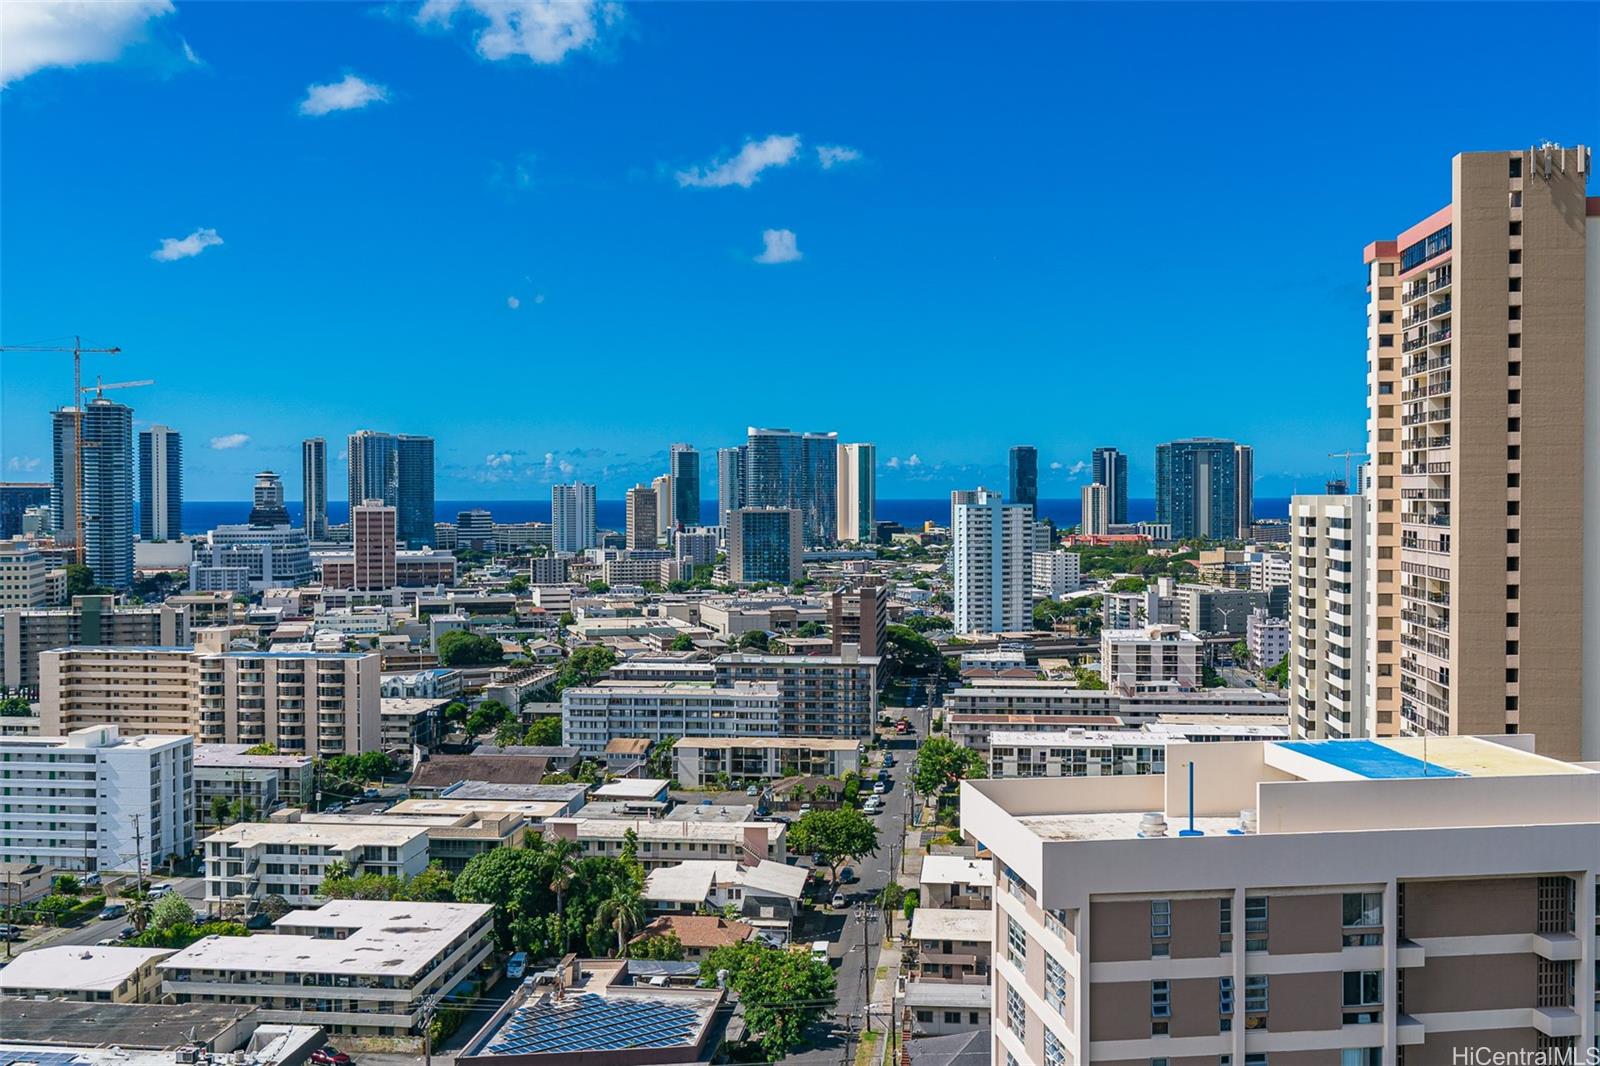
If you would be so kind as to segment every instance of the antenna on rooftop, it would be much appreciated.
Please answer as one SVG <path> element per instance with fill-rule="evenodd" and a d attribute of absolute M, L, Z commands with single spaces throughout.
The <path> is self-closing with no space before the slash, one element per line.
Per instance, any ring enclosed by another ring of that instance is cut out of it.
<path fill-rule="evenodd" d="M 1191 756 L 1188 766 L 1188 810 L 1189 828 L 1179 831 L 1178 837 L 1195 837 L 1205 835 L 1195 828 L 1195 767 Z"/>

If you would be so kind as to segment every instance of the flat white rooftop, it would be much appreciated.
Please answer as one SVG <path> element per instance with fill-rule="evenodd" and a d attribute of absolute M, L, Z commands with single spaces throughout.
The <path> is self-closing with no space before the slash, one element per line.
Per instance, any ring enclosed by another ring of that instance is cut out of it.
<path fill-rule="evenodd" d="M 224 843 L 246 848 L 270 844 L 283 844 L 332 847 L 342 849 L 363 846 L 399 847 L 407 844 L 426 832 L 425 828 L 384 824 L 361 820 L 337 822 L 308 821 L 240 823 L 219 830 L 203 839 L 202 843 Z"/>
<path fill-rule="evenodd" d="M 665 779 L 639 779 L 623 778 L 601 786 L 595 789 L 592 794 L 596 799 L 619 800 L 639 799 L 644 800 L 654 799 L 668 787 L 670 782 Z"/>
<path fill-rule="evenodd" d="M 17 955 L 0 973 L 0 992 L 15 994 L 20 990 L 113 991 L 149 960 L 163 958 L 174 953 L 172 949 L 164 949 L 111 946 L 55 946 L 34 949 Z"/>
<path fill-rule="evenodd" d="M 684 736 L 676 742 L 675 747 L 698 749 L 728 749 L 752 747 L 788 750 L 858 750 L 861 746 L 861 740 L 821 737 L 775 736 L 698 737 Z"/>
<path fill-rule="evenodd" d="M 995 885 L 994 865 L 991 859 L 978 859 L 952 855 L 929 855 L 924 858 L 919 878 L 922 884 L 957 884 L 991 888 Z"/>
<path fill-rule="evenodd" d="M 914 940 L 948 940 L 989 943 L 993 942 L 994 916 L 990 910 L 959 908 L 919 908 L 914 912 L 910 937 Z"/>

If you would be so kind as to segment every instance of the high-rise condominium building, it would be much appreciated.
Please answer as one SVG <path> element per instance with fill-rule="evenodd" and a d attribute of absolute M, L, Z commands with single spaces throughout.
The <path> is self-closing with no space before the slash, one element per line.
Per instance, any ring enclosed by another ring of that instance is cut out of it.
<path fill-rule="evenodd" d="M 1032 628 L 1031 553 L 1033 538 L 1033 507 L 1025 504 L 1006 503 L 998 494 L 979 490 L 973 502 L 956 505 L 952 532 L 954 579 L 954 623 L 957 633 L 1022 631 Z"/>
<path fill-rule="evenodd" d="M 838 456 L 836 433 L 798 433 L 785 429 L 748 428 L 742 493 L 744 506 L 755 508 L 791 508 L 801 512 L 804 544 L 809 547 L 831 543 L 838 530 L 837 500 Z"/>
<path fill-rule="evenodd" d="M 1091 478 L 1093 482 L 1108 486 L 1111 494 L 1111 523 L 1120 525 L 1128 523 L 1128 465 L 1127 456 L 1115 447 L 1101 447 L 1093 449 L 1091 457 Z"/>
<path fill-rule="evenodd" d="M 657 495 L 651 486 L 640 484 L 628 490 L 626 494 L 626 533 L 625 542 L 628 549 L 653 549 L 657 546 L 658 532 Z"/>
<path fill-rule="evenodd" d="M 802 514 L 793 508 L 739 508 L 730 512 L 727 533 L 729 580 L 737 584 L 768 582 L 786 584 L 801 577 L 803 572 L 803 549 Z"/>
<path fill-rule="evenodd" d="M 700 525 L 700 453 L 687 443 L 672 444 L 669 454 L 669 472 L 672 479 L 673 506 L 672 511 L 672 528 L 685 528 Z"/>
<path fill-rule="evenodd" d="M 134 469 L 131 407 L 98 397 L 82 407 L 56 410 L 53 421 L 54 482 L 52 489 L 52 518 L 61 540 L 76 544 L 78 495 L 81 491 L 84 538 L 84 560 L 98 584 L 118 589 L 131 587 L 133 571 L 134 508 Z M 75 466 L 79 463 L 78 422 L 82 418 L 82 484 L 77 481 Z"/>
<path fill-rule="evenodd" d="M 1375 459 L 1369 517 L 1368 639 L 1374 668 L 1372 710 L 1376 733 L 1534 733 L 1542 753 L 1600 759 L 1600 581 L 1599 430 L 1586 404 L 1600 401 L 1600 201 L 1585 198 L 1591 151 L 1548 145 L 1530 150 L 1461 153 L 1452 160 L 1450 202 L 1396 237 L 1368 245 L 1369 448 Z"/>
<path fill-rule="evenodd" d="M 746 448 L 741 447 L 719 448 L 717 454 L 718 496 L 718 525 L 725 529 L 727 525 L 727 512 L 743 505 L 742 483 Z"/>
<path fill-rule="evenodd" d="M 1097 482 L 1081 488 L 1081 532 L 1086 535 L 1097 536 L 1109 534 L 1112 522 L 1113 506 L 1111 488 L 1105 484 Z"/>
<path fill-rule="evenodd" d="M 987 490 L 980 486 L 977 490 L 952 490 L 950 494 L 950 519 L 949 526 L 953 533 L 956 522 L 956 511 L 959 506 L 975 503 L 979 495 Z"/>
<path fill-rule="evenodd" d="M 320 437 L 307 439 L 302 442 L 302 474 L 304 517 L 304 527 L 309 540 L 325 540 L 328 535 L 327 500 L 327 472 L 326 441 Z"/>
<path fill-rule="evenodd" d="M 1235 539 L 1239 534 L 1238 447 L 1233 441 L 1210 438 L 1195 438 L 1158 445 L 1156 455 L 1157 523 L 1171 526 L 1171 537 L 1178 539 L 1201 537 L 1219 540 Z"/>
<path fill-rule="evenodd" d="M 24 514 L 33 509 L 42 507 L 49 511 L 51 497 L 51 485 L 47 483 L 15 482 L 0 482 L 0 539 L 8 539 L 24 533 Z"/>
<path fill-rule="evenodd" d="M 1366 587 L 1366 513 L 1359 495 L 1304 495 L 1292 497 L 1290 511 L 1292 574 L 1288 679 L 1291 735 L 1319 739 L 1370 736 L 1366 704 L 1368 684 L 1365 605 Z M 1276 663 L 1259 662 L 1264 669 Z"/>
<path fill-rule="evenodd" d="M 289 519 L 281 476 L 271 471 L 261 471 L 256 474 L 253 490 L 253 506 L 248 518 L 249 524 L 255 526 L 289 526 Z"/>
<path fill-rule="evenodd" d="M 552 514 L 551 547 L 553 551 L 576 553 L 596 546 L 595 501 L 595 488 L 592 484 L 574 482 L 569 484 L 559 484 L 551 486 Z"/>
<path fill-rule="evenodd" d="M 362 430 L 350 435 L 348 442 L 349 469 L 348 500 L 353 501 L 380 500 L 396 509 L 399 536 L 410 548 L 432 545 L 435 516 L 434 485 L 434 440 L 430 437 Z"/>
<path fill-rule="evenodd" d="M 1254 518 L 1253 507 L 1253 447 L 1240 444 L 1235 446 L 1236 530 L 1233 537 L 1240 540 L 1250 540 Z"/>
<path fill-rule="evenodd" d="M 665 536 L 673 529 L 674 509 L 675 504 L 673 479 L 670 473 L 658 476 L 652 480 L 651 487 L 656 496 L 656 513 L 658 536 Z"/>
<path fill-rule="evenodd" d="M 182 531 L 182 453 L 181 434 L 167 426 L 153 426 L 139 433 L 139 536 L 146 541 L 161 541 L 178 538 Z"/>
<path fill-rule="evenodd" d="M 1009 490 L 1006 502 L 1024 504 L 1037 509 L 1038 497 L 1038 460 L 1037 447 L 1020 445 L 1011 448 L 1009 454 Z"/>
<path fill-rule="evenodd" d="M 848 443 L 839 445 L 838 456 L 837 504 L 838 524 L 837 539 L 842 542 L 871 543 L 875 535 L 875 445 L 870 443 Z"/>
<path fill-rule="evenodd" d="M 1349 1066 L 1448 1066 L 1451 1062 L 1582 1062 L 1595 1040 L 1596 877 L 1600 872 L 1600 774 L 1525 751 L 1529 739 L 1436 738 L 1425 753 L 1419 739 L 1168 743 L 1164 773 L 962 782 L 960 825 L 995 855 L 991 1062 Z"/>
<path fill-rule="evenodd" d="M 354 571 L 353 589 L 366 591 L 386 590 L 396 587 L 397 518 L 395 508 L 376 500 L 368 500 L 351 508 L 351 518 Z"/>
<path fill-rule="evenodd" d="M 457 546 L 480 551 L 494 550 L 495 545 L 495 533 L 492 513 L 484 509 L 471 509 L 458 512 L 453 530 Z"/>

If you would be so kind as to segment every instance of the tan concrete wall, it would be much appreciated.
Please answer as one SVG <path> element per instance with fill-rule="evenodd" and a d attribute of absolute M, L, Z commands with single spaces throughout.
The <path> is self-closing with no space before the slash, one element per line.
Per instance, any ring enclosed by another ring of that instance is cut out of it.
<path fill-rule="evenodd" d="M 1425 966 L 1407 972 L 1402 1009 L 1410 1014 L 1533 1007 L 1536 996 L 1536 957 L 1530 954 L 1514 955 L 1449 956 L 1428 958 Z"/>
<path fill-rule="evenodd" d="M 1174 958 L 1215 958 L 1219 953 L 1220 924 L 1217 898 L 1200 899 L 1177 899 L 1171 901 L 1172 915 L 1172 935 L 1170 939 L 1170 955 Z"/>
<path fill-rule="evenodd" d="M 1173 1007 L 1169 1035 L 1177 1037 L 1214 1036 L 1220 1032 L 1219 1007 L 1219 986 L 1216 978 L 1197 978 L 1172 981 L 1171 986 Z"/>
<path fill-rule="evenodd" d="M 1337 972 L 1274 974 L 1269 979 L 1269 1027 L 1272 1032 L 1338 1030 L 1342 1023 L 1342 974 Z M 1240 991 L 1237 1005 L 1242 1009 L 1243 997 Z"/>
<path fill-rule="evenodd" d="M 1094 982 L 1090 990 L 1090 1029 L 1085 1036 L 1095 1041 L 1146 1039 L 1151 1036 L 1150 1015 L 1150 986 L 1148 982 Z M 999 1024 L 1003 1024 L 1004 1010 L 1003 993 L 997 993 L 998 999 Z"/>
<path fill-rule="evenodd" d="M 1090 963 L 1148 960 L 1151 956 L 1149 903 L 1145 901 L 1092 902 L 1090 909 Z"/>
<path fill-rule="evenodd" d="M 1487 1048 L 1492 1051 L 1519 1052 L 1537 1048 L 1540 1033 L 1532 1028 L 1522 1029 L 1488 1030 L 1429 1034 L 1421 1045 L 1407 1048 L 1407 1062 L 1451 1064 L 1455 1049 Z M 1277 1065 L 1277 1056 L 1273 1055 L 1273 1065 Z"/>
<path fill-rule="evenodd" d="M 1412 881 L 1405 884 L 1405 921 L 1402 936 L 1414 939 L 1420 938 L 1528 933 L 1535 931 L 1537 916 L 1537 881 L 1531 877 L 1438 881 Z"/>
<path fill-rule="evenodd" d="M 1275 895 L 1270 898 L 1268 916 L 1270 951 L 1274 954 L 1291 954 L 1341 951 L 1342 945 L 1342 896 L 1338 894 L 1318 894 L 1314 895 Z"/>

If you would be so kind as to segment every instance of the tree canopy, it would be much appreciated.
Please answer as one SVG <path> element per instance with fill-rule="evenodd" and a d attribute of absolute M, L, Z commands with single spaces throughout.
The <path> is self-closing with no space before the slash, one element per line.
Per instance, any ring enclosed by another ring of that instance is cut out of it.
<path fill-rule="evenodd" d="M 741 635 L 737 643 L 738 649 L 753 649 L 763 652 L 770 650 L 770 639 L 768 633 L 762 630 L 751 630 Z"/>
<path fill-rule="evenodd" d="M 838 881 L 838 868 L 842 863 L 875 854 L 878 847 L 878 829 L 873 820 L 855 807 L 843 806 L 832 810 L 816 809 L 806 813 L 791 826 L 788 836 L 789 849 L 799 852 L 819 854 L 829 867 L 834 881 Z"/>
<path fill-rule="evenodd" d="M 561 715 L 547 715 L 538 717 L 529 725 L 523 743 L 534 746 L 559 746 L 562 742 L 563 721 Z"/>
<path fill-rule="evenodd" d="M 885 661 L 891 675 L 898 677 L 922 676 L 940 674 L 945 668 L 944 658 L 932 641 L 907 626 L 896 624 L 887 625 Z"/>
<path fill-rule="evenodd" d="M 554 688 L 557 695 L 569 687 L 591 684 L 605 676 L 618 660 L 616 653 L 608 647 L 592 645 L 576 648 L 561 666 L 554 682 Z"/>
<path fill-rule="evenodd" d="M 930 737 L 919 749 L 913 769 L 913 779 L 917 789 L 928 796 L 939 793 L 959 780 L 985 777 L 986 771 L 982 757 L 976 752 L 958 745 L 945 736 Z"/>
<path fill-rule="evenodd" d="M 453 883 L 457 900 L 493 904 L 496 943 L 503 950 L 526 950 L 538 956 L 562 955 L 577 938 L 583 950 L 596 957 L 617 949 L 617 909 L 627 912 L 622 923 L 625 928 L 640 915 L 621 903 L 610 906 L 602 916 L 602 903 L 615 898 L 638 897 L 645 879 L 642 868 L 626 849 L 622 857 L 594 856 L 577 858 L 572 850 L 535 834 L 523 848 L 499 848 L 474 857 Z"/>
<path fill-rule="evenodd" d="M 718 948 L 709 954 L 701 964 L 701 985 L 715 986 L 720 971 L 728 971 L 729 985 L 739 998 L 748 1032 L 771 1059 L 780 1059 L 801 1043 L 806 1026 L 832 1009 L 836 1000 L 837 978 L 828 964 L 811 958 L 809 954 L 770 947 L 758 941 L 747 941 Z"/>
<path fill-rule="evenodd" d="M 499 642 L 490 637 L 461 630 L 454 630 L 439 636 L 436 646 L 440 666 L 453 667 L 496 664 L 503 660 L 504 654 Z"/>

